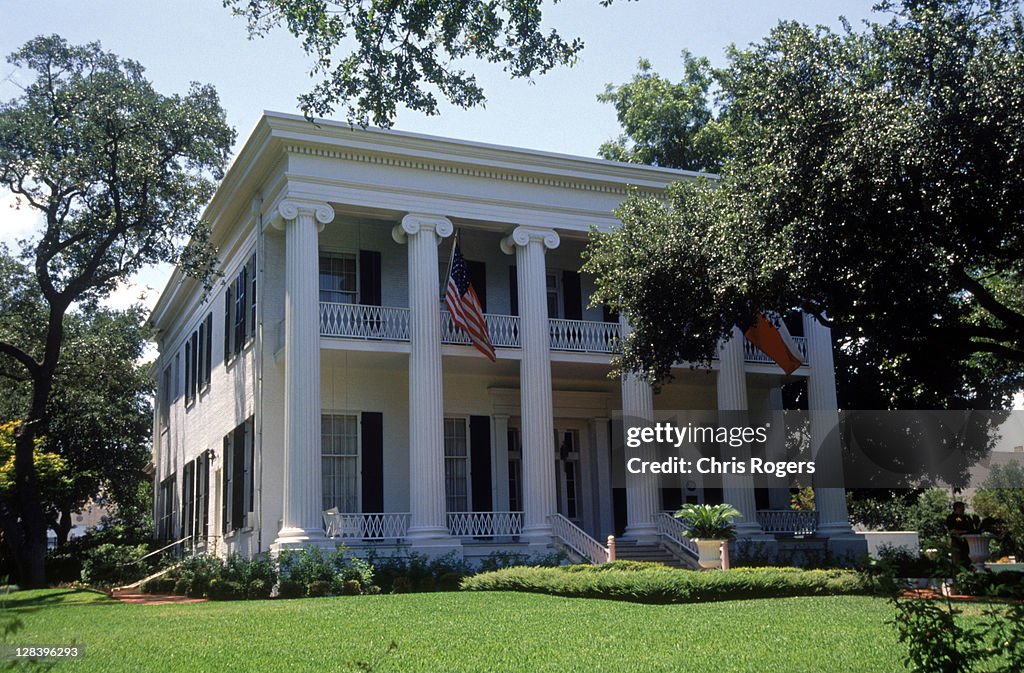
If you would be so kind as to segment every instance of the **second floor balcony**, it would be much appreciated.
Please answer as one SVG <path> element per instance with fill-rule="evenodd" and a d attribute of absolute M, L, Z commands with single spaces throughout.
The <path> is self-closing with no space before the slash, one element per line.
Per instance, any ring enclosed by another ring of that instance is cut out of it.
<path fill-rule="evenodd" d="M 410 341 L 410 312 L 408 308 L 342 303 L 320 302 L 320 336 L 371 341 L 406 342 Z M 621 342 L 620 323 L 552 318 L 548 320 L 551 351 L 612 355 L 619 351 Z M 519 315 L 485 314 L 491 342 L 496 349 L 521 349 Z M 469 337 L 455 325 L 447 311 L 441 310 L 441 342 L 447 344 L 470 344 Z M 759 364 L 773 364 L 772 360 L 749 341 L 744 341 L 745 362 Z M 806 338 L 792 337 L 806 364 L 807 360 Z"/>

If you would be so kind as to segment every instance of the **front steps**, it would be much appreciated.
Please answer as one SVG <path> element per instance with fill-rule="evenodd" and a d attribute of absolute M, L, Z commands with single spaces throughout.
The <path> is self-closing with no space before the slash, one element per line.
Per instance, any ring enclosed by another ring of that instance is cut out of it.
<path fill-rule="evenodd" d="M 665 548 L 657 544 L 639 544 L 635 542 L 626 540 L 616 540 L 616 560 L 625 560 L 655 562 L 681 569 L 698 569 L 696 561 L 688 558 L 680 558 Z"/>

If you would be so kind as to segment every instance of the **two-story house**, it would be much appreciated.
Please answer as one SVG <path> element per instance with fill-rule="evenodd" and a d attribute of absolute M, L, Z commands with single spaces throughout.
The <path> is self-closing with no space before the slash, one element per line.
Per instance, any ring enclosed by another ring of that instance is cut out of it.
<path fill-rule="evenodd" d="M 609 379 L 609 362 L 626 323 L 589 303 L 593 280 L 578 272 L 589 229 L 607 230 L 620 224 L 612 212 L 632 189 L 657 195 L 672 181 L 694 179 L 693 173 L 390 131 L 355 129 L 336 123 L 266 112 L 240 152 L 205 212 L 222 265 L 212 291 L 176 270 L 152 314 L 159 348 L 157 406 L 154 423 L 155 511 L 158 535 L 224 553 L 254 554 L 304 543 L 439 553 L 455 550 L 474 559 L 496 550 L 541 550 L 558 543 L 582 557 L 601 560 L 609 533 L 641 545 L 659 544 L 687 554 L 677 523 L 662 513 L 684 502 L 728 501 L 742 510 L 741 535 L 769 541 L 777 534 L 805 533 L 838 545 L 851 542 L 842 489 L 818 489 L 817 512 L 788 512 L 785 497 L 769 502 L 741 476 L 707 489 L 697 477 L 634 475 L 626 470 L 621 437 L 612 437 L 614 413 L 646 418 L 655 409 L 746 409 L 780 405 L 781 370 L 741 336 L 728 341 L 710 369 L 681 366 L 674 380 L 655 393 L 636 376 Z M 806 362 L 791 376 L 807 378 L 816 452 L 838 452 L 819 428 L 834 422 L 836 403 L 829 331 L 805 317 L 803 335 L 794 337 Z M 496 363 L 480 355 L 443 309 L 441 299 L 455 230 L 496 351 Z"/>

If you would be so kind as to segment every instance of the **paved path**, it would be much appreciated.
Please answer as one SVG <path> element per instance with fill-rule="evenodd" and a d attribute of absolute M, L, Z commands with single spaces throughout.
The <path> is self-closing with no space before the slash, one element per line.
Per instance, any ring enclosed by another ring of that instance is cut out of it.
<path fill-rule="evenodd" d="M 119 589 L 112 592 L 112 597 L 126 603 L 153 605 L 206 602 L 206 598 L 190 598 L 185 596 L 142 593 L 136 589 L 119 590 Z"/>

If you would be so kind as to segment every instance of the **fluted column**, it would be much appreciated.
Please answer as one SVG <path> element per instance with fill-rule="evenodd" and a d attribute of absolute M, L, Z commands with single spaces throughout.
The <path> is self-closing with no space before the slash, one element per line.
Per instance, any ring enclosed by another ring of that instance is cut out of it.
<path fill-rule="evenodd" d="M 550 542 L 551 527 L 546 517 L 557 512 L 553 412 L 551 385 L 550 338 L 548 317 L 545 257 L 546 250 L 555 249 L 561 240 L 553 229 L 519 226 L 500 243 L 505 254 L 515 254 L 516 258 L 522 352 L 520 382 L 521 392 L 522 445 L 524 508 L 524 535 L 531 543 L 546 544 Z"/>
<path fill-rule="evenodd" d="M 443 386 L 441 360 L 438 243 L 453 232 L 452 222 L 441 216 L 411 213 L 391 233 L 398 243 L 408 243 L 408 271 L 410 322 L 409 395 L 410 483 L 410 503 L 411 517 L 408 537 L 416 547 L 447 540 L 443 418 Z"/>
<path fill-rule="evenodd" d="M 655 541 L 657 537 L 655 516 L 659 508 L 660 492 L 659 475 L 647 474 L 635 474 L 626 469 L 627 524 L 623 537 L 643 542 Z M 653 392 L 651 385 L 633 372 L 623 372 L 621 379 L 621 387 L 623 422 L 623 431 L 628 432 L 628 427 L 654 425 Z M 638 448 L 625 450 L 627 461 L 635 456 L 645 462 L 655 462 L 658 458 L 657 447 L 650 443 L 642 443 Z M 624 340 L 633 330 L 623 315 L 619 320 Z"/>
<path fill-rule="evenodd" d="M 720 354 L 720 365 L 717 376 L 717 394 L 720 423 L 732 424 L 742 421 L 743 414 L 731 413 L 748 411 L 748 404 L 743 343 L 744 335 L 734 326 L 731 339 L 721 345 Z M 756 517 L 756 504 L 753 479 L 750 474 L 722 474 L 723 497 L 726 503 L 731 504 L 743 514 L 736 522 L 737 537 L 759 536 L 762 532 Z M 750 448 L 746 443 L 740 447 L 731 447 L 724 443 L 721 448 L 722 460 L 735 460 L 749 464 Z"/>
<path fill-rule="evenodd" d="M 815 507 L 818 512 L 818 533 L 825 536 L 847 535 L 853 533 L 849 522 L 844 488 L 835 486 L 842 481 L 842 450 L 839 433 L 839 422 L 831 332 L 812 315 L 804 314 L 803 319 L 805 336 L 807 340 L 810 375 L 807 382 L 811 449 L 812 457 L 816 464 L 816 472 L 814 476 Z M 818 485 L 822 480 L 829 484 L 823 487 Z"/>
<path fill-rule="evenodd" d="M 315 542 L 324 538 L 322 527 L 320 363 L 319 324 L 318 234 L 335 216 L 334 210 L 328 204 L 285 200 L 279 206 L 275 225 L 285 231 L 285 398 L 283 464 L 284 489 L 282 526 L 274 543 L 275 549 Z"/>

